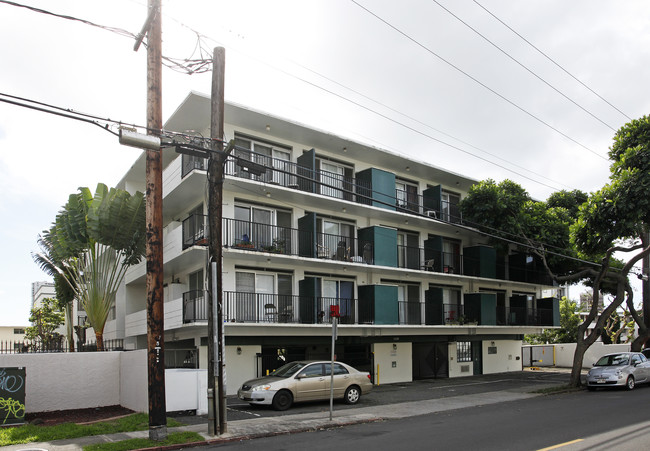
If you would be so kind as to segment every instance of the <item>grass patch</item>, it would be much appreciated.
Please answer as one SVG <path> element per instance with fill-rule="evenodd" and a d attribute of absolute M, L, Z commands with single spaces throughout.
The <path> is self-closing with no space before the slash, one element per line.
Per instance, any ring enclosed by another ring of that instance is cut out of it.
<path fill-rule="evenodd" d="M 138 413 L 113 420 L 84 425 L 80 425 L 75 423 L 66 423 L 52 426 L 26 425 L 15 427 L 4 428 L 0 429 L 0 446 L 4 446 L 34 442 L 43 442 L 87 436 L 144 430 L 149 429 L 148 418 L 148 414 L 142 413 Z M 174 419 L 167 418 L 167 427 L 173 427 L 183 425 Z"/>
<path fill-rule="evenodd" d="M 150 448 L 203 441 L 206 441 L 200 434 L 193 432 L 177 432 L 169 434 L 165 440 L 161 441 L 155 441 L 143 438 L 132 439 L 116 442 L 96 444 L 82 447 L 84 451 L 123 451 L 144 448 Z"/>

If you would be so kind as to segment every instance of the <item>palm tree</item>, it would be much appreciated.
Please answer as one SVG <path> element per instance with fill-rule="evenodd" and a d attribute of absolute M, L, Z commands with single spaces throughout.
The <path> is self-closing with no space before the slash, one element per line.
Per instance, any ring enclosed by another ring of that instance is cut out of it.
<path fill-rule="evenodd" d="M 98 184 L 94 197 L 88 188 L 79 188 L 79 193 L 70 195 L 67 203 L 59 213 L 49 231 L 45 232 L 41 240 L 47 244 L 48 253 L 38 254 L 38 258 L 47 262 L 47 269 L 52 268 L 63 277 L 83 306 L 91 326 L 95 332 L 98 350 L 103 350 L 103 330 L 111 309 L 114 304 L 116 292 L 123 280 L 129 266 L 139 263 L 145 252 L 145 206 L 144 195 L 138 191 L 132 195 L 126 191 L 113 188 L 109 189 L 103 184 Z"/>

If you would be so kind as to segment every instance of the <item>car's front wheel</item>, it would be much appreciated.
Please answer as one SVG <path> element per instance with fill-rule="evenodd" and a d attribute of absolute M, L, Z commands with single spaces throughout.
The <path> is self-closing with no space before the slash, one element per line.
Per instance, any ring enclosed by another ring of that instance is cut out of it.
<path fill-rule="evenodd" d="M 361 394 L 359 387 L 355 386 L 351 386 L 346 389 L 344 396 L 344 400 L 346 404 L 355 404 L 359 401 Z"/>
<path fill-rule="evenodd" d="M 628 376 L 626 383 L 626 388 L 629 390 L 631 390 L 635 388 L 635 380 L 633 376 Z"/>
<path fill-rule="evenodd" d="M 272 405 L 275 410 L 282 411 L 286 410 L 292 405 L 293 401 L 293 397 L 290 391 L 282 390 L 277 393 L 273 398 Z"/>

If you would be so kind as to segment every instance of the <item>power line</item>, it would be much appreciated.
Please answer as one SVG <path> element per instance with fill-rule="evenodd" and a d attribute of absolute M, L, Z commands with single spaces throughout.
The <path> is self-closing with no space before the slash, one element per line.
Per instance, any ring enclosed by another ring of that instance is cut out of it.
<path fill-rule="evenodd" d="M 515 30 L 481 4 L 476 0 L 473 0 L 476 4 L 513 33 L 542 55 L 551 62 L 576 81 L 607 104 L 629 120 L 633 119 L 596 92 L 558 63 Z"/>
<path fill-rule="evenodd" d="M 444 10 L 459 21 L 502 53 L 549 87 L 579 108 L 604 125 L 615 132 L 617 130 L 605 122 L 582 106 L 569 97 L 525 65 L 511 55 L 466 22 L 436 0 L 431 0 Z"/>
<path fill-rule="evenodd" d="M 568 135 L 517 104 L 468 73 L 433 51 L 415 39 L 359 3 L 355 0 L 350 1 L 383 23 L 409 40 L 426 51 L 476 83 L 519 110 L 569 140 L 602 159 L 608 162 L 608 159 Z"/>
<path fill-rule="evenodd" d="M 202 39 L 206 36 L 173 18 L 179 24 L 196 34 L 197 40 L 191 57 L 183 59 L 173 58 L 163 56 L 163 60 L 171 62 L 165 65 L 174 70 L 189 74 L 207 72 L 211 70 L 212 59 L 210 50 L 203 47 Z M 558 188 L 539 181 L 463 149 L 440 140 L 378 112 L 325 88 L 301 78 L 284 70 L 263 62 L 268 66 L 288 76 L 315 87 L 369 111 L 410 130 L 486 162 L 494 165 L 530 181 L 554 190 Z M 422 122 L 348 87 L 312 70 L 294 62 L 298 66 L 310 71 L 317 75 L 388 109 L 438 132 L 500 160 L 538 176 L 566 187 L 563 183 L 552 180 L 544 176 L 463 141 Z M 136 39 L 138 35 L 119 28 L 100 25 L 87 20 L 55 13 L 39 8 L 35 8 L 4 0 L 0 0 L 0 2 L 29 9 L 33 11 L 65 19 L 77 21 L 125 36 Z M 198 52 L 200 58 L 191 58 Z"/>

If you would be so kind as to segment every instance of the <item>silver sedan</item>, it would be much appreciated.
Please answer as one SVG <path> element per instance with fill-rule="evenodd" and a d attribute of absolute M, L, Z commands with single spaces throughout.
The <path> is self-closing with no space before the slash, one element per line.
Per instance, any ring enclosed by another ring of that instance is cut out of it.
<path fill-rule="evenodd" d="M 634 388 L 636 384 L 650 382 L 650 362 L 642 353 L 632 352 L 620 352 L 605 355 L 599 359 L 589 371 L 587 377 L 587 388 L 592 391 L 599 387 L 622 386 L 630 390 Z"/>
<path fill-rule="evenodd" d="M 265 377 L 247 381 L 238 389 L 238 398 L 253 405 L 271 405 L 277 410 L 286 410 L 295 402 L 330 399 L 330 380 L 334 381 L 334 398 L 342 399 L 349 404 L 356 404 L 362 395 L 371 391 L 373 386 L 369 373 L 359 371 L 350 366 L 340 362 L 333 362 L 333 378 L 331 373 L 332 365 L 329 361 L 296 361 L 284 365 Z"/>

